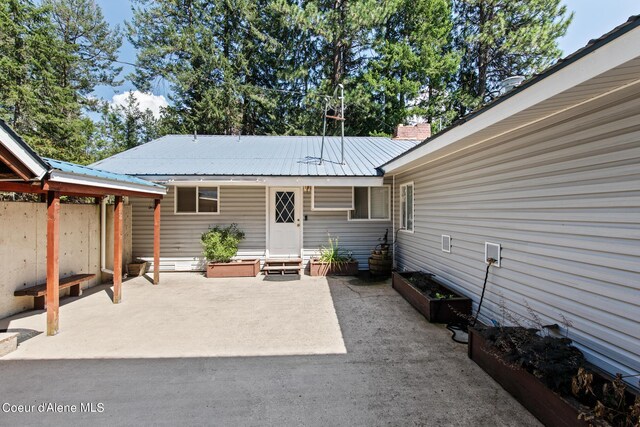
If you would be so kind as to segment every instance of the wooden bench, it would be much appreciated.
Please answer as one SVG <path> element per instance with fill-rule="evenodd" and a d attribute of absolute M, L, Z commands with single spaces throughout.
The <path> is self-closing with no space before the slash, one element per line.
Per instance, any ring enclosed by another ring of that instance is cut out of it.
<path fill-rule="evenodd" d="M 81 285 L 82 282 L 88 281 L 96 277 L 96 274 L 76 274 L 59 280 L 59 289 L 63 289 L 70 288 L 70 296 L 81 296 L 82 292 Z M 46 309 L 46 283 L 38 285 L 15 291 L 13 296 L 30 296 L 34 297 L 34 309 Z"/>
<path fill-rule="evenodd" d="M 288 272 L 292 272 L 296 274 L 300 274 L 302 267 L 302 259 L 298 258 L 292 258 L 288 259 L 266 259 L 262 270 L 264 271 L 265 275 L 269 275 L 270 272 L 277 272 L 282 275 Z"/>

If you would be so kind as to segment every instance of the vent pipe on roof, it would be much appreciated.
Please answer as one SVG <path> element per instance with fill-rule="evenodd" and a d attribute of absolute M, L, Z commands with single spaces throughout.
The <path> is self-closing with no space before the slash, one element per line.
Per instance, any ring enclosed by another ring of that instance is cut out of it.
<path fill-rule="evenodd" d="M 193 138 L 193 142 L 196 143 L 198 142 L 197 137 L 197 132 L 198 131 L 194 130 Z"/>
<path fill-rule="evenodd" d="M 525 77 L 523 76 L 512 76 L 503 80 L 500 84 L 501 87 L 500 92 L 501 94 L 505 94 L 509 92 L 520 85 L 525 79 Z"/>

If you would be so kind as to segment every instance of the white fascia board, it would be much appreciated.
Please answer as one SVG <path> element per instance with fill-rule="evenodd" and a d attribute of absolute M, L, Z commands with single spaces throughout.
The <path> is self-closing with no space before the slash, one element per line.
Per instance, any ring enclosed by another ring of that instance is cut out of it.
<path fill-rule="evenodd" d="M 0 126 L 0 140 L 4 146 L 30 170 L 34 175 L 36 179 L 40 180 L 49 171 L 41 165 L 31 154 L 8 133 Z"/>
<path fill-rule="evenodd" d="M 263 176 L 261 177 L 204 177 L 166 178 L 154 177 L 152 181 L 173 186 L 190 186 L 208 184 L 214 185 L 243 186 L 273 186 L 286 187 L 315 186 L 332 186 L 341 187 L 364 186 L 383 186 L 383 177 L 279 177 L 275 177 Z"/>
<path fill-rule="evenodd" d="M 542 102 L 589 80 L 599 75 L 640 56 L 640 28 L 635 28 L 570 64 L 530 86 L 515 94 L 468 121 L 412 151 L 390 162 L 382 167 L 385 173 L 396 173 L 403 172 L 403 168 L 450 145 Z"/>
<path fill-rule="evenodd" d="M 80 185 L 85 185 L 117 190 L 140 192 L 161 195 L 165 195 L 167 191 L 166 187 L 162 187 L 148 186 L 139 184 L 113 180 L 96 178 L 87 176 L 57 171 L 54 170 L 50 175 L 49 181 L 51 182 L 66 183 Z"/>

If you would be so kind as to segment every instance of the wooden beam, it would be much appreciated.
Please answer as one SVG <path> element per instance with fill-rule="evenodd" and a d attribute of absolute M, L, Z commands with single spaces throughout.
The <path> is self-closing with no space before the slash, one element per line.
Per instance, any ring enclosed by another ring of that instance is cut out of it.
<path fill-rule="evenodd" d="M 66 195 L 76 195 L 96 197 L 111 195 L 148 198 L 158 198 L 162 199 L 163 195 L 135 191 L 123 190 L 86 185 L 47 181 L 43 187 L 45 190 L 54 190 Z"/>
<path fill-rule="evenodd" d="M 47 253 L 46 260 L 47 266 L 46 270 L 47 274 L 46 290 L 47 328 L 47 335 L 51 336 L 57 334 L 59 329 L 59 232 L 60 228 L 59 221 L 60 204 L 59 193 L 55 192 L 49 192 L 47 196 Z"/>
<path fill-rule="evenodd" d="M 114 213 L 114 249 L 113 272 L 113 303 L 115 304 L 120 303 L 121 299 L 122 273 L 122 240 L 123 218 L 123 203 L 122 196 L 115 196 Z"/>
<path fill-rule="evenodd" d="M 153 284 L 156 285 L 159 283 L 160 257 L 160 230 L 161 208 L 161 199 L 155 199 L 154 206 L 154 273 Z"/>
<path fill-rule="evenodd" d="M 4 163 L 22 179 L 26 181 L 33 177 L 33 173 L 16 157 L 4 146 L 0 144 L 0 160 Z"/>
<path fill-rule="evenodd" d="M 0 191 L 5 192 L 35 193 L 44 194 L 48 193 L 40 187 L 39 182 L 35 185 L 27 183 L 17 182 L 0 181 Z"/>

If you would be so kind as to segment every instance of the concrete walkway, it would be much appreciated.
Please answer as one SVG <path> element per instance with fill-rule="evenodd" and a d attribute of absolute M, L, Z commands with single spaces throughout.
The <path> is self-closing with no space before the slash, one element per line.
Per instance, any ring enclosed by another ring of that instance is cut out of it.
<path fill-rule="evenodd" d="M 329 279 L 328 286 L 339 325 L 340 339 L 333 328 L 330 317 L 312 301 L 296 305 L 298 310 L 311 310 L 323 326 L 305 325 L 311 328 L 305 337 L 315 343 L 314 351 L 327 353 L 289 356 L 215 357 L 33 360 L 0 360 L 0 403 L 37 404 L 48 402 L 78 406 L 78 413 L 0 413 L 0 425 L 132 425 L 336 425 L 375 426 L 379 425 L 476 426 L 538 426 L 535 419 L 466 356 L 466 347 L 450 340 L 448 331 L 442 327 L 429 324 L 386 283 L 367 287 L 355 279 Z M 277 286 L 286 287 L 291 301 L 299 301 L 295 293 L 308 291 L 304 287 L 327 286 L 324 279 L 306 279 L 301 282 L 268 283 L 277 294 Z M 140 287 L 151 295 L 159 290 L 137 279 L 124 284 L 125 305 L 133 303 L 134 287 Z M 248 281 L 246 285 L 256 290 L 247 295 L 249 305 L 258 308 L 264 303 L 260 287 L 266 283 Z M 69 314 L 61 312 L 61 335 L 43 341 L 58 340 L 75 327 L 87 328 L 86 334 L 93 333 L 88 325 L 69 325 Z M 178 288 L 195 277 L 186 273 L 174 281 L 166 274 L 160 287 Z M 235 341 L 242 342 L 252 327 L 259 328 L 261 321 L 246 323 L 239 331 Z M 80 403 L 104 404 L 103 412 L 80 412 Z M 39 336 L 23 343 L 22 357 L 27 357 L 29 347 L 36 353 Z M 140 327 L 139 319 L 132 317 L 126 322 L 130 328 L 120 331 L 123 336 Z M 198 304 L 201 294 L 180 299 L 181 305 Z M 327 339 L 314 340 L 318 330 L 328 328 Z M 112 308 L 107 301 L 94 316 L 103 315 Z M 78 300 L 62 307 L 69 311 L 83 301 Z M 139 310 L 154 310 L 157 304 L 141 305 Z M 288 328 L 290 316 L 282 316 L 284 330 Z M 269 352 L 281 351 L 283 347 L 271 346 Z M 295 348 L 312 348 L 301 342 Z M 200 287 L 217 286 L 205 281 Z M 272 309 L 286 310 L 284 303 Z M 240 344 L 232 344 L 238 349 L 246 348 Z M 270 333 L 279 334 L 277 327 Z M 214 308 L 224 305 L 222 300 Z"/>

